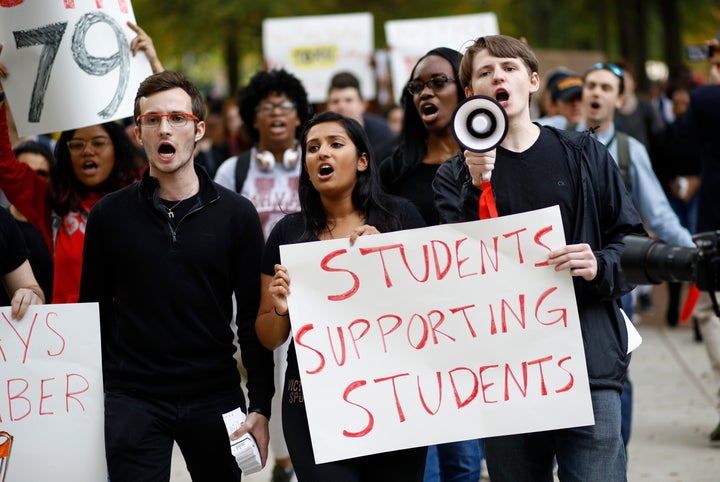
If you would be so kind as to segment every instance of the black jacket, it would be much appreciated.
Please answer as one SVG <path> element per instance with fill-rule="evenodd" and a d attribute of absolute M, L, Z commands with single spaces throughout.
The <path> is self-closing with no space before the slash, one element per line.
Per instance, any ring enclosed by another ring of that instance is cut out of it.
<path fill-rule="evenodd" d="M 590 283 L 578 277 L 573 278 L 579 314 L 589 378 L 591 387 L 621 389 L 630 357 L 627 353 L 627 331 L 616 300 L 634 288 L 624 280 L 619 260 L 624 249 L 623 237 L 630 234 L 646 235 L 641 221 L 624 186 L 618 167 L 602 144 L 589 136 L 589 132 L 571 132 L 544 127 L 557 135 L 566 153 L 565 160 L 570 170 L 578 178 L 577 209 L 569 218 L 574 219 L 574 232 L 568 244 L 588 243 L 596 255 L 598 269 L 596 278 Z M 474 186 L 462 155 L 458 155 L 443 163 L 439 169 L 433 184 L 437 205 L 442 222 L 453 223 L 478 219 L 478 201 L 481 191 Z"/>
<path fill-rule="evenodd" d="M 178 220 L 174 229 L 159 198 L 157 181 L 146 172 L 141 181 L 106 196 L 93 207 L 87 223 L 80 294 L 80 302 L 99 301 L 105 388 L 109 390 L 130 390 L 154 396 L 185 396 L 210 395 L 237 388 L 240 383 L 231 328 L 233 292 L 237 299 L 237 334 L 244 366 L 247 370 L 250 406 L 269 414 L 274 387 L 272 353 L 259 343 L 254 328 L 260 297 L 260 264 L 263 247 L 263 236 L 258 215 L 250 201 L 212 181 L 203 168 L 195 167 L 201 183 L 196 203 L 182 219 Z"/>

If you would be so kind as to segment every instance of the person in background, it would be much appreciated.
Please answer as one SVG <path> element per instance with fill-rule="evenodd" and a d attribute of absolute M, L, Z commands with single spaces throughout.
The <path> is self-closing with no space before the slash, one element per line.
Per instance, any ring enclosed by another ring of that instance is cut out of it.
<path fill-rule="evenodd" d="M 226 160 L 219 168 L 215 178 L 216 182 L 245 196 L 254 204 L 259 213 L 265 238 L 280 219 L 288 213 L 300 211 L 297 189 L 301 168 L 300 160 L 301 150 L 298 140 L 302 125 L 309 119 L 309 106 L 306 90 L 299 79 L 284 69 L 257 72 L 241 92 L 239 102 L 243 125 L 249 128 L 250 137 L 254 139 L 254 146 L 237 156 Z M 275 459 L 271 482 L 289 482 L 294 474 L 283 432 L 280 389 L 273 398 L 273 417 L 270 422 L 270 443 Z M 283 387 L 289 341 L 274 351 L 275 371 L 275 387 Z"/>
<path fill-rule="evenodd" d="M 239 408 L 248 415 L 239 430 L 253 434 L 264 466 L 267 457 L 268 429 L 273 391 L 272 353 L 260 346 L 253 327 L 259 300 L 259 280 L 263 240 L 258 213 L 247 199 L 212 182 L 206 171 L 193 163 L 196 144 L 204 135 L 205 104 L 198 88 L 177 72 L 165 71 L 146 78 L 140 85 L 135 100 L 136 135 L 147 152 L 149 165 L 141 180 L 98 201 L 91 211 L 87 224 L 79 302 L 99 303 L 105 396 L 105 442 L 110 481 L 135 482 L 169 480 L 174 441 L 182 452 L 192 479 L 233 482 L 241 480 L 241 471 L 231 451 L 223 414 Z M 233 293 L 237 299 L 237 338 L 247 375 L 248 401 L 244 395 L 234 354 L 233 317 Z"/>
<path fill-rule="evenodd" d="M 386 120 L 381 116 L 367 111 L 367 102 L 363 99 L 359 80 L 353 73 L 345 71 L 336 73 L 331 79 L 327 97 L 326 110 L 338 113 L 356 120 L 365 128 L 371 146 L 374 150 L 393 139 L 394 135 Z"/>
<path fill-rule="evenodd" d="M 25 216 L 12 204 L 8 209 L 15 220 L 23 236 L 28 252 L 28 259 L 33 272 L 45 296 L 45 303 L 52 303 L 53 261 L 52 255 L 46 244 L 40 231 L 28 221 Z M 47 178 L 51 168 L 55 161 L 51 151 L 43 144 L 36 141 L 25 141 L 12 150 L 19 162 L 26 164 L 39 175 Z M 5 305 L 10 302 L 5 294 L 0 291 L 0 304 Z"/>
<path fill-rule="evenodd" d="M 582 78 L 571 72 L 557 72 L 548 83 L 548 89 L 550 97 L 551 109 L 554 114 L 538 120 L 538 122 L 544 125 L 550 125 L 559 128 L 569 130 L 575 130 L 576 126 L 581 122 L 583 117 L 582 102 L 581 98 L 582 96 L 583 82 Z"/>
<path fill-rule="evenodd" d="M 698 205 L 697 228 L 698 233 L 705 233 L 720 230 L 720 204 L 717 199 L 720 188 L 720 137 L 717 132 L 717 128 L 720 124 L 720 53 L 720 44 L 714 39 L 707 43 L 713 47 L 715 54 L 710 60 L 710 70 L 707 85 L 696 87 L 690 91 L 690 103 L 687 110 L 676 118 L 675 133 L 678 139 L 689 142 L 695 142 L 700 150 L 700 175 L 701 181 L 698 193 Z M 694 311 L 708 355 L 715 385 L 716 393 L 715 403 L 717 412 L 720 418 L 720 318 L 714 310 L 712 301 L 708 292 L 702 292 Z M 709 440 L 712 445 L 720 445 L 720 423 L 709 433 Z M 720 297 L 720 291 L 714 291 L 715 297 Z"/>
<path fill-rule="evenodd" d="M 549 252 L 548 263 L 557 271 L 568 270 L 573 279 L 586 359 L 595 424 L 588 426 L 483 438 L 490 479 L 494 482 L 551 481 L 556 461 L 559 480 L 606 481 L 626 481 L 626 455 L 621 433 L 621 392 L 629 361 L 626 325 L 618 303 L 620 297 L 632 289 L 623 276 L 620 262 L 626 234 L 645 235 L 641 221 L 623 184 L 619 170 L 605 147 L 586 133 L 567 131 L 539 125 L 531 121 L 529 99 L 540 87 L 538 60 L 531 49 L 520 40 L 504 35 L 479 37 L 466 50 L 460 66 L 460 79 L 467 95 L 485 95 L 496 99 L 508 113 L 508 132 L 499 147 L 484 153 L 465 151 L 440 165 L 433 185 L 441 220 L 454 222 L 478 220 L 480 216 L 478 208 L 484 182 L 490 172 L 497 213 L 501 216 L 530 211 L 559 204 L 567 246 Z"/>
<path fill-rule="evenodd" d="M 453 132 L 452 123 L 454 111 L 459 103 L 465 99 L 465 93 L 459 81 L 459 67 L 462 56 L 458 51 L 443 46 L 429 51 L 419 59 L 413 68 L 407 86 L 402 95 L 404 120 L 398 146 L 390 157 L 380 164 L 380 175 L 387 192 L 411 200 L 421 213 L 427 225 L 437 225 L 440 221 L 432 189 L 432 182 L 440 165 L 459 152 L 459 146 Z M 477 482 L 481 476 L 482 442 L 474 439 L 435 445 L 428 447 L 425 482 L 453 481 Z"/>
<path fill-rule="evenodd" d="M 267 349 L 275 349 L 291 337 L 287 297 L 292 276 L 280 262 L 279 245 L 333 239 L 348 238 L 351 246 L 359 236 L 424 226 L 423 219 L 410 202 L 385 194 L 380 187 L 377 169 L 366 133 L 357 121 L 333 112 L 323 112 L 309 121 L 301 138 L 302 166 L 299 188 L 301 212 L 289 214 L 276 224 L 267 242 L 262 263 L 261 288 L 261 302 L 256 324 L 259 339 Z M 299 482 L 333 482 L 344 481 L 367 482 L 422 482 L 427 450 L 423 447 L 376 454 L 319 464 L 315 464 L 294 342 L 291 340 L 283 399 L 283 421 L 285 437 Z"/>
<path fill-rule="evenodd" d="M 393 105 L 386 113 L 385 117 L 388 125 L 395 135 L 400 135 L 402 128 L 404 116 L 404 110 L 402 106 L 398 105 Z"/>
<path fill-rule="evenodd" d="M 4 99 L 0 104 L 0 186 L 11 203 L 37 228 L 42 232 L 44 239 L 54 258 L 52 303 L 72 303 L 78 300 L 86 220 L 91 208 L 103 196 L 135 181 L 138 174 L 133 164 L 134 156 L 133 147 L 122 125 L 116 121 L 63 131 L 55 146 L 55 163 L 47 179 L 16 159 L 12 152 L 9 135 Z M 140 51 L 144 51 L 153 69 L 163 69 L 150 38 L 139 26 L 127 23 L 138 34 L 131 42 L 131 51 L 134 56 Z M 5 78 L 10 74 L 5 66 L 0 63 L 0 79 Z"/>
<path fill-rule="evenodd" d="M 44 294 L 36 280 L 27 257 L 27 250 L 21 233 L 10 213 L 4 209 L 0 209 L 0 272 L 4 289 L 7 294 L 11 308 L 11 317 L 16 320 L 22 319 L 31 304 L 45 304 Z"/>

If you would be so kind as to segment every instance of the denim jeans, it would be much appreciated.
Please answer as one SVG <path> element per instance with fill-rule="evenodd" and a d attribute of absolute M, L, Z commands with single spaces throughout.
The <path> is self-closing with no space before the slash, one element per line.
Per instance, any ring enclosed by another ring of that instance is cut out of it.
<path fill-rule="evenodd" d="M 424 482 L 476 482 L 480 479 L 481 463 L 483 456 L 483 447 L 482 440 L 475 439 L 429 446 L 426 461 Z"/>
<path fill-rule="evenodd" d="M 626 482 L 626 456 L 620 430 L 621 422 L 620 395 L 618 391 L 610 389 L 591 390 L 591 395 L 595 420 L 594 425 L 541 432 L 485 438 L 485 452 L 490 478 L 494 482 L 553 482 L 553 459 L 557 459 L 559 479 L 564 482 Z"/>
<path fill-rule="evenodd" d="M 221 482 L 236 482 L 241 480 L 241 473 L 230 449 L 229 440 L 221 414 L 245 405 L 242 390 L 238 387 L 226 393 L 194 398 L 178 397 L 146 397 L 119 391 L 107 391 L 105 401 L 105 429 L 106 453 L 110 479 L 114 482 L 166 482 L 170 480 L 171 463 L 174 441 L 178 443 L 193 481 Z"/>

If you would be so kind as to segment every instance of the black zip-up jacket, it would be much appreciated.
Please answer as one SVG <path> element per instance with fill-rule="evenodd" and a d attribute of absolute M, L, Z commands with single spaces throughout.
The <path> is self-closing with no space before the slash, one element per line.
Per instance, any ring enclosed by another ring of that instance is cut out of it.
<path fill-rule="evenodd" d="M 569 170 L 578 179 L 577 208 L 569 217 L 574 220 L 574 231 L 568 244 L 588 243 L 593 250 L 597 261 L 597 277 L 589 282 L 579 277 L 573 278 L 589 378 L 591 388 L 613 388 L 621 391 L 630 357 L 627 353 L 628 342 L 626 328 L 617 300 L 635 287 L 625 281 L 621 269 L 620 260 L 624 247 L 623 238 L 627 235 L 646 235 L 640 218 L 624 186 L 618 167 L 602 144 L 589 136 L 589 132 L 568 132 L 544 126 L 557 136 L 563 147 Z M 478 202 L 481 191 L 473 185 L 464 157 L 460 154 L 443 163 L 437 172 L 433 185 L 437 205 L 442 223 L 454 223 L 478 219 Z"/>
<path fill-rule="evenodd" d="M 158 182 L 146 171 L 141 181 L 104 197 L 92 209 L 87 222 L 80 293 L 80 302 L 99 302 L 101 326 L 104 382 L 106 390 L 129 390 L 152 396 L 211 396 L 240 386 L 231 326 L 233 309 L 232 294 L 237 298 L 237 333 L 243 363 L 248 375 L 249 407 L 269 416 L 274 386 L 272 353 L 259 343 L 254 328 L 260 297 L 260 266 L 264 241 L 258 214 L 249 200 L 213 182 L 203 168 L 195 167 L 201 183 L 197 201 L 186 215 L 172 224 L 158 194 Z"/>

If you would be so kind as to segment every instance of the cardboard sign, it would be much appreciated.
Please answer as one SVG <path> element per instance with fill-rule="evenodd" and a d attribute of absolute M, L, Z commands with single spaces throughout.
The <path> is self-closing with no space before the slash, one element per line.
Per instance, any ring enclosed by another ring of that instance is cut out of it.
<path fill-rule="evenodd" d="M 358 78 L 364 100 L 374 99 L 376 94 L 376 82 L 372 64 L 374 44 L 373 16 L 369 13 L 275 18 L 264 19 L 263 24 L 263 55 L 268 68 L 283 68 L 292 73 L 304 84 L 310 103 L 322 103 L 326 101 L 330 81 L 333 75 L 342 71 L 350 71 Z"/>
<path fill-rule="evenodd" d="M 289 308 L 316 463 L 387 451 L 483 437 L 589 425 L 594 423 L 584 352 L 572 280 L 569 271 L 557 272 L 545 262 L 550 251 L 566 244 L 558 206 L 537 211 L 476 222 L 447 225 L 360 237 L 352 248 L 346 239 L 281 246 L 282 263 L 288 268 L 292 281 Z"/>
<path fill-rule="evenodd" d="M 496 15 L 492 13 L 475 14 L 430 18 L 387 21 L 385 25 L 385 33 L 390 53 L 392 86 L 395 102 L 399 104 L 403 90 L 409 80 L 412 70 L 418 59 L 430 50 L 439 47 L 448 47 L 463 53 L 471 41 L 481 36 L 499 34 L 499 29 Z"/>
<path fill-rule="evenodd" d="M 0 479 L 6 482 L 35 481 L 99 481 L 107 479 L 103 422 L 104 410 L 98 303 L 82 304 L 61 304 L 32 306 L 21 321 L 11 319 L 9 307 L 0 308 Z"/>
<path fill-rule="evenodd" d="M 3 84 L 19 135 L 26 136 L 72 129 L 132 116 L 134 99 L 140 82 L 152 73 L 144 52 L 132 57 L 129 44 L 136 35 L 127 25 L 128 20 L 136 23 L 130 0 L 0 0 L 0 41 L 4 44 L 0 61 L 8 67 L 9 73 Z"/>

